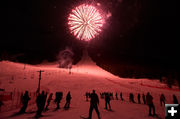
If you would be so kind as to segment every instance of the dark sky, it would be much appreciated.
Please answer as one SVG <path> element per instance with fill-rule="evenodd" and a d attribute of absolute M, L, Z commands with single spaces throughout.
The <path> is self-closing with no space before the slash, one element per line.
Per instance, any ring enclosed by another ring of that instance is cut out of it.
<path fill-rule="evenodd" d="M 107 20 L 102 33 L 93 41 L 89 43 L 90 49 L 96 55 L 100 53 L 108 55 L 113 58 L 128 57 L 135 57 L 150 58 L 155 59 L 164 60 L 169 63 L 177 63 L 178 52 L 177 47 L 178 47 L 177 40 L 177 4 L 176 0 L 107 0 L 83 0 L 90 3 L 100 2 L 102 9 L 106 12 L 110 11 L 113 15 Z M 67 20 L 68 14 L 72 8 L 82 3 L 82 0 L 13 0 L 8 2 L 8 39 L 3 39 L 0 44 L 0 52 L 5 52 L 3 51 L 18 53 L 31 53 L 38 56 L 42 55 L 45 57 L 51 57 L 66 46 L 68 45 L 74 47 L 75 49 L 79 47 L 81 43 L 76 40 L 69 32 L 67 26 Z M 89 2 L 94 1 L 96 2 Z"/>

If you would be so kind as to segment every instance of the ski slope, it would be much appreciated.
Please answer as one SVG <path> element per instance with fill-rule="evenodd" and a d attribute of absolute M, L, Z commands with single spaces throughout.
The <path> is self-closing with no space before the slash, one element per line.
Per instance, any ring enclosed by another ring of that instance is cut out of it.
<path fill-rule="evenodd" d="M 100 101 L 99 108 L 100 114 L 102 119 L 147 119 L 156 118 L 163 119 L 165 116 L 164 112 L 164 107 L 161 108 L 159 98 L 161 93 L 165 94 L 167 104 L 168 103 L 172 103 L 172 95 L 175 94 L 180 102 L 180 90 L 174 90 L 178 87 L 173 87 L 173 89 L 168 89 L 166 85 L 161 83 L 157 80 L 139 79 L 135 79 L 121 78 L 110 73 L 97 66 L 95 62 L 92 61 L 87 52 L 84 52 L 83 56 L 80 62 L 72 67 L 72 72 L 73 73 L 69 74 L 69 70 L 60 68 L 58 68 L 58 64 L 56 62 L 52 63 L 44 63 L 37 65 L 31 65 L 19 63 L 16 63 L 8 61 L 4 61 L 0 62 L 0 88 L 4 88 L 7 92 L 16 90 L 21 91 L 27 90 L 32 92 L 37 90 L 39 73 L 36 71 L 43 70 L 41 84 L 41 89 L 51 92 L 62 91 L 63 93 L 63 99 L 59 107 L 63 107 L 65 103 L 65 97 L 68 91 L 71 91 L 72 98 L 70 108 L 69 110 L 65 110 L 62 108 L 56 111 L 54 110 L 56 105 L 52 102 L 50 105 L 50 110 L 46 112 L 43 112 L 43 118 L 62 119 L 80 119 L 80 116 L 88 117 L 89 106 L 89 102 L 86 101 L 84 96 L 87 91 L 91 92 L 94 88 L 99 97 Z M 154 98 L 155 107 L 158 117 L 148 117 L 148 106 L 141 104 L 134 104 L 129 102 L 129 96 L 128 98 L 130 92 L 134 93 L 136 103 L 137 101 L 137 93 L 141 93 L 139 94 L 150 92 Z M 13 119 L 30 118 L 34 118 L 36 109 L 36 105 L 35 104 L 28 107 L 26 114 L 15 116 L 11 116 L 15 113 L 19 111 L 20 108 L 6 112 L 0 112 L 0 119 L 13 118 Z M 108 111 L 104 109 L 105 105 L 105 100 L 100 98 L 100 92 L 105 92 L 109 92 L 118 93 L 122 92 L 125 100 L 124 102 L 117 100 L 111 100 L 111 106 L 113 111 Z M 92 119 L 96 119 L 98 118 L 94 110 Z M 160 86 L 162 88 L 156 88 Z"/>

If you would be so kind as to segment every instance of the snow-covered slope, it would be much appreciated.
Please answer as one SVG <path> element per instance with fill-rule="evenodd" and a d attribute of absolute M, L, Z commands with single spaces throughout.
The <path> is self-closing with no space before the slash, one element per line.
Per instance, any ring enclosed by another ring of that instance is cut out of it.
<path fill-rule="evenodd" d="M 95 89 L 100 98 L 99 93 L 104 91 L 113 92 L 118 92 L 118 96 L 121 91 L 126 101 L 123 102 L 119 100 L 112 100 L 111 102 L 113 111 L 111 112 L 104 109 L 105 100 L 100 99 L 99 109 L 102 119 L 149 119 L 153 117 L 148 117 L 148 109 L 147 105 L 139 104 L 134 104 L 127 102 L 129 101 L 128 97 L 130 92 L 135 93 L 135 100 L 137 103 L 137 93 L 141 93 L 139 94 L 150 92 L 154 98 L 155 107 L 159 118 L 164 118 L 164 107 L 160 107 L 159 96 L 162 92 L 166 95 L 167 103 L 172 103 L 172 94 L 176 94 L 180 102 L 180 93 L 178 90 L 174 90 L 168 89 L 166 85 L 161 83 L 157 80 L 152 81 L 147 79 L 130 79 L 120 78 L 104 70 L 96 65 L 90 58 L 86 51 L 85 54 L 79 63 L 72 68 L 72 72 L 70 75 L 67 69 L 56 68 L 58 64 L 54 63 L 50 64 L 30 65 L 5 61 L 0 62 L 0 88 L 3 88 L 7 91 L 19 90 L 23 90 L 36 91 L 38 84 L 38 70 L 42 70 L 46 71 L 42 73 L 41 89 L 45 90 L 49 90 L 49 92 L 63 91 L 64 97 L 61 103 L 61 108 L 65 101 L 65 96 L 69 90 L 71 91 L 72 99 L 71 106 L 70 110 L 65 110 L 61 109 L 57 111 L 53 111 L 55 107 L 55 103 L 51 103 L 49 111 L 44 113 L 42 118 L 65 119 L 79 119 L 81 115 L 87 117 L 89 109 L 89 102 L 86 102 L 84 94 L 88 91 L 92 91 L 92 89 Z M 10 117 L 13 113 L 18 111 L 20 109 L 0 113 L 0 118 L 6 118 Z M 35 113 L 30 113 L 26 114 L 12 117 L 10 118 L 30 118 L 34 117 Z M 36 110 L 36 105 L 32 105 L 28 107 L 27 112 L 31 112 Z M 94 111 L 93 115 L 93 119 L 98 119 L 96 114 Z"/>
<path fill-rule="evenodd" d="M 83 55 L 80 61 L 75 65 L 74 65 L 72 70 L 75 72 L 78 72 L 82 74 L 83 73 L 94 75 L 99 76 L 103 77 L 102 76 L 117 78 L 117 77 L 108 72 L 96 65 L 96 63 L 92 61 L 92 60 L 89 56 L 87 50 L 84 50 L 83 53 Z"/>

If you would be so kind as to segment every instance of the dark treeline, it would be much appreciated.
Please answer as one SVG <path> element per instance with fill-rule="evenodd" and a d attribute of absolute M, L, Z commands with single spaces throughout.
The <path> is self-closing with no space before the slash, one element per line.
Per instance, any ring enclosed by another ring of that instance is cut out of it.
<path fill-rule="evenodd" d="M 176 81 L 177 82 L 179 83 L 178 85 L 180 86 L 180 81 L 178 72 L 177 68 L 178 69 L 177 65 L 173 64 L 174 62 L 172 64 L 163 62 L 163 58 L 162 60 L 158 59 L 153 59 L 141 57 L 137 58 L 136 57 L 132 57 L 122 56 L 122 58 L 118 57 L 119 58 L 115 58 L 109 57 L 109 55 L 102 54 L 99 56 L 94 55 L 90 53 L 90 55 L 97 65 L 110 72 L 121 77 L 126 78 L 134 78 L 138 79 L 141 78 L 158 79 L 162 82 L 167 83 L 170 88 L 173 84 L 175 84 L 177 85 Z"/>

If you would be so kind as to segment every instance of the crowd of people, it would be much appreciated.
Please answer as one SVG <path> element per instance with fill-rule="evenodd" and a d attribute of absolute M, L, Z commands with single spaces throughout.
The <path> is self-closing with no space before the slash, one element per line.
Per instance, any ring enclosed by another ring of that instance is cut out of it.
<path fill-rule="evenodd" d="M 37 95 L 36 102 L 37 109 L 35 117 L 37 118 L 42 116 L 42 112 L 44 111 L 48 111 L 50 109 L 48 108 L 51 103 L 51 102 L 53 99 L 53 93 L 50 93 L 48 99 L 47 98 L 48 93 L 46 91 L 46 94 L 43 90 L 42 93 L 38 93 Z M 25 91 L 25 93 L 21 98 L 22 106 L 19 112 L 17 113 L 21 114 L 25 113 L 28 105 L 28 103 L 31 98 L 30 99 L 28 91 Z M 56 103 L 56 110 L 59 109 L 60 109 L 60 103 L 62 99 L 63 95 L 63 93 L 61 92 L 56 92 L 56 96 L 54 100 L 54 103 Z M 64 109 L 69 109 L 70 107 L 71 97 L 72 99 L 71 95 L 70 91 L 69 91 L 66 96 L 66 102 L 64 106 Z"/>
<path fill-rule="evenodd" d="M 87 101 L 89 97 L 91 101 L 90 102 L 91 106 L 90 104 L 89 115 L 89 119 L 91 119 L 92 111 L 93 107 L 95 109 L 99 119 L 100 119 L 100 116 L 98 108 L 99 100 L 97 94 L 96 95 L 95 90 L 93 90 L 93 97 L 89 92 L 87 93 L 86 91 L 86 99 Z M 155 107 L 153 100 L 153 96 L 149 93 L 151 92 L 147 92 L 146 97 L 144 93 L 142 94 L 142 98 L 143 104 L 147 104 L 149 108 L 149 116 L 156 116 Z M 110 101 L 114 99 L 112 91 L 111 93 L 109 92 L 102 92 L 104 93 L 100 93 L 100 97 L 103 98 L 104 98 L 105 102 L 105 109 L 112 111 L 111 106 Z M 162 107 L 162 103 L 165 107 L 165 102 L 166 100 L 164 94 L 161 94 L 160 99 L 160 104 Z M 134 95 L 133 93 L 129 93 L 129 102 L 136 103 L 134 100 Z M 138 104 L 141 104 L 141 96 L 139 92 L 137 95 L 137 98 Z M 173 104 L 178 104 L 178 102 L 177 98 L 173 93 Z M 124 101 L 123 95 L 121 91 L 120 93 L 120 100 L 123 101 Z M 118 100 L 118 95 L 116 91 L 115 95 L 115 99 Z M 95 95 L 97 96 L 94 96 Z M 94 101 L 95 100 L 97 101 Z"/>
<path fill-rule="evenodd" d="M 53 93 L 50 93 L 48 97 L 47 99 L 47 97 L 48 93 L 43 91 L 42 92 L 37 94 L 36 102 L 37 108 L 36 114 L 35 117 L 37 117 L 37 118 L 42 116 L 42 112 L 44 111 L 48 111 L 50 109 L 48 108 L 51 103 L 51 102 L 53 99 Z M 99 102 L 99 98 L 94 89 L 92 92 L 93 93 L 87 92 L 85 93 L 86 99 L 86 101 L 89 101 L 90 98 L 90 102 L 89 115 L 88 119 L 91 119 L 92 115 L 92 110 L 93 112 L 94 108 L 98 116 L 98 119 L 100 119 L 100 113 L 98 108 Z M 146 95 L 143 93 L 141 96 L 139 92 L 137 95 L 137 98 L 138 104 L 147 104 L 149 108 L 149 116 L 155 116 L 156 114 L 155 110 L 155 106 L 153 102 L 153 97 L 148 91 Z M 105 109 L 111 111 L 112 109 L 110 101 L 115 99 L 118 100 L 125 101 L 125 99 L 123 98 L 123 94 L 121 91 L 119 95 L 118 94 L 116 91 L 114 99 L 113 94 L 112 92 L 102 92 L 104 93 L 100 93 L 100 97 L 105 100 Z M 28 90 L 27 92 L 26 90 L 23 96 L 21 96 L 22 106 L 19 112 L 21 114 L 25 113 L 28 105 L 29 100 L 31 100 L 31 98 L 29 96 Z M 54 103 L 56 103 L 56 109 L 60 109 L 60 103 L 63 97 L 63 92 L 56 92 L 55 95 Z M 71 99 L 72 99 L 70 91 L 69 91 L 66 96 L 66 102 L 64 106 L 64 109 L 69 109 L 70 107 Z M 165 104 L 166 99 L 164 95 L 165 94 L 161 94 L 160 97 L 160 106 L 166 105 Z M 129 102 L 136 103 L 134 99 L 134 95 L 133 93 L 129 93 Z M 177 98 L 173 93 L 173 102 L 174 104 L 178 104 L 178 102 Z M 140 101 L 142 100 L 143 102 Z"/>

